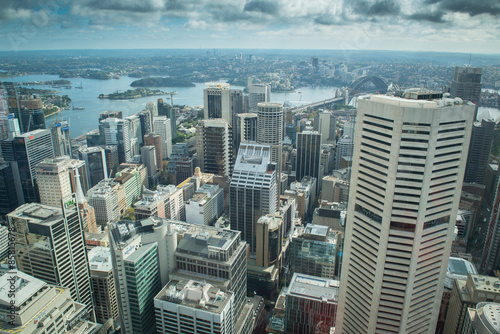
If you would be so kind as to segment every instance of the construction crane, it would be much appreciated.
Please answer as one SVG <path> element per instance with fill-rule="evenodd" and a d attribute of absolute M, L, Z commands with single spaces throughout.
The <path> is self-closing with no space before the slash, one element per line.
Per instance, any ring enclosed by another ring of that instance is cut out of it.
<path fill-rule="evenodd" d="M 165 94 L 170 96 L 171 104 L 172 108 L 174 104 L 173 103 L 173 96 L 179 94 L 175 91 L 171 91 L 173 92 L 166 92 Z"/>

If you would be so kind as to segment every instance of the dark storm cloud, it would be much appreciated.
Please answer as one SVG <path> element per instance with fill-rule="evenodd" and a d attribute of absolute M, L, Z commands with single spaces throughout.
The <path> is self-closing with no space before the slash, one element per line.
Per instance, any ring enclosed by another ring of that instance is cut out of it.
<path fill-rule="evenodd" d="M 392 0 L 372 1 L 360 0 L 347 2 L 349 3 L 346 5 L 350 7 L 354 14 L 357 14 L 372 17 L 389 16 L 393 16 L 397 15 L 401 12 L 401 8 L 399 2 Z"/>
<path fill-rule="evenodd" d="M 444 14 L 443 12 L 419 12 L 421 13 L 416 13 L 408 16 L 407 18 L 414 21 L 425 21 L 435 23 L 443 23 L 448 22 L 443 18 Z"/>
<path fill-rule="evenodd" d="M 85 6 L 95 9 L 117 11 L 122 11 L 143 13 L 154 12 L 162 9 L 163 7 L 162 2 L 149 0 L 145 1 L 125 0 L 110 0 L 106 1 L 100 0 L 88 0 L 84 2 Z"/>
<path fill-rule="evenodd" d="M 500 16 L 500 1 L 496 0 L 482 0 L 478 1 L 464 0 L 425 0 L 425 3 L 428 4 L 437 5 L 438 10 L 445 12 L 451 12 L 466 13 L 472 16 L 483 14 L 489 14 L 493 16 Z"/>
<path fill-rule="evenodd" d="M 275 2 L 271 1 L 261 0 L 251 0 L 245 4 L 244 9 L 245 12 L 258 12 L 266 14 L 274 15 L 278 15 L 279 13 L 279 4 Z"/>

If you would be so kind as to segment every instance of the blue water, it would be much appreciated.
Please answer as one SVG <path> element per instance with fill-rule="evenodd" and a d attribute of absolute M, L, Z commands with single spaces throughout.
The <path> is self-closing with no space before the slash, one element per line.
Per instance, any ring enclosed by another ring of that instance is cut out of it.
<path fill-rule="evenodd" d="M 60 88 L 53 88 L 49 86 L 27 86 L 35 88 L 61 91 L 60 95 L 68 95 L 71 99 L 74 107 L 85 107 L 85 110 L 66 110 L 62 111 L 62 117 L 70 121 L 71 135 L 74 138 L 84 134 L 98 127 L 99 114 L 104 111 L 122 111 L 124 116 L 134 115 L 144 109 L 148 102 L 156 102 L 158 98 L 162 98 L 166 101 L 170 101 L 170 95 L 139 98 L 133 101 L 127 100 L 118 100 L 98 99 L 99 94 L 105 94 L 132 89 L 129 84 L 136 79 L 124 76 L 119 79 L 101 80 L 74 78 L 64 79 L 70 81 L 74 87 L 70 89 Z M 332 87 L 302 87 L 293 92 L 283 93 L 271 93 L 271 101 L 283 103 L 286 101 L 294 105 L 300 105 L 319 101 L 333 97 L 336 89 Z M 159 87 L 158 89 L 167 92 L 174 91 L 178 92 L 173 98 L 174 104 L 186 105 L 192 107 L 202 106 L 204 84 L 200 83 L 193 87 Z M 59 75 L 28 75 L 13 78 L 15 82 L 41 81 L 59 80 Z M 57 114 L 46 118 L 46 123 L 50 124 L 56 119 L 61 120 L 61 115 Z M 234 89 L 242 89 L 245 87 L 230 86 Z M 81 84 L 83 89 L 73 88 Z M 1 79 L 6 82 L 12 79 Z"/>

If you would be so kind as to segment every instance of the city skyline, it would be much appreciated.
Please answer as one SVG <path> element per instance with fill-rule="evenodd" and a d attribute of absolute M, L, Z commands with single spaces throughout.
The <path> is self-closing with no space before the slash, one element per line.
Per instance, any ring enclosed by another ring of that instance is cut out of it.
<path fill-rule="evenodd" d="M 149 0 L 144 2 L 107 0 L 98 2 L 91 0 L 78 1 L 64 0 L 51 0 L 43 2 L 6 0 L 0 11 L 0 51 L 63 49 L 102 49 L 145 48 L 215 48 L 302 49 L 444 51 L 472 53 L 498 53 L 498 43 L 500 39 L 500 4 L 493 0 L 484 1 L 473 5 L 463 0 L 404 0 L 365 1 L 324 0 L 315 2 L 254 0 L 228 1 L 224 0 L 200 1 Z"/>

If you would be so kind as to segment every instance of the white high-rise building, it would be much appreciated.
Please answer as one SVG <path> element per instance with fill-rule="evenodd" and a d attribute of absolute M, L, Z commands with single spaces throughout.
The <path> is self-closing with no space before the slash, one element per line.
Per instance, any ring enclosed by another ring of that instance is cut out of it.
<path fill-rule="evenodd" d="M 155 116 L 153 121 L 153 125 L 154 133 L 159 134 L 161 138 L 162 157 L 165 160 L 169 158 L 172 152 L 171 124 L 169 119 L 165 116 Z"/>
<path fill-rule="evenodd" d="M 376 95 L 369 96 L 359 99 L 354 146 L 352 174 L 345 237 L 336 332 L 344 333 L 434 333 L 436 327 L 455 225 L 466 162 L 475 105 L 465 104 L 458 100 L 442 98 L 440 94 L 411 90 L 404 93 L 405 98 Z"/>
<path fill-rule="evenodd" d="M 257 122 L 257 144 L 269 145 L 272 147 L 271 158 L 271 162 L 278 162 L 279 152 L 278 146 L 283 142 L 284 128 L 284 122 L 283 105 L 279 103 L 264 102 L 262 103 L 258 103 L 257 112 L 258 117 Z"/>
<path fill-rule="evenodd" d="M 248 98 L 248 112 L 256 112 L 259 103 L 264 102 L 270 102 L 271 98 L 271 87 L 267 84 L 251 84 L 248 88 L 249 93 Z"/>

